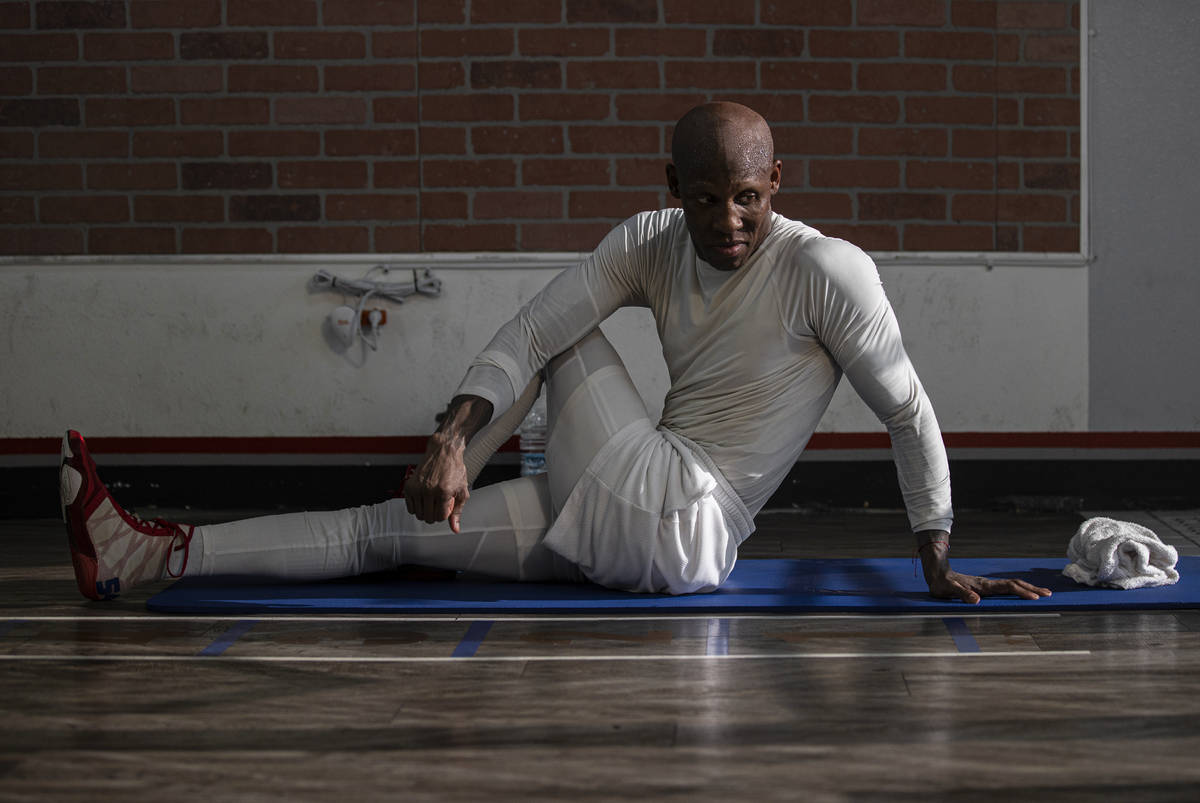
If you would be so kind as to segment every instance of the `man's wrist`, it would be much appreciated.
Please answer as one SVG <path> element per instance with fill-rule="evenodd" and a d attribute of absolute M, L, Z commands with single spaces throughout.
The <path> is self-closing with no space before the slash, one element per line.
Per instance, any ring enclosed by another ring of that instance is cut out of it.
<path fill-rule="evenodd" d="M 950 564 L 948 558 L 950 535 L 946 530 L 926 530 L 915 533 L 916 545 L 916 551 L 921 560 L 923 573 L 927 583 L 931 583 L 936 578 L 945 576 L 950 570 Z"/>

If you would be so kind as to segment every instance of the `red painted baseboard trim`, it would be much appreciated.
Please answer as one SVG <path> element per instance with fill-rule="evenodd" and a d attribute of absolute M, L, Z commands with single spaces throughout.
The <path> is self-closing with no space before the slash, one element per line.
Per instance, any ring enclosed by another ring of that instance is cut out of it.
<path fill-rule="evenodd" d="M 422 436 L 371 437 L 367 436 L 289 436 L 285 437 L 96 437 L 87 439 L 90 449 L 99 454 L 411 454 L 424 452 L 426 438 Z M 1016 449 L 1157 449 L 1200 448 L 1200 432 L 946 432 L 942 437 L 948 448 Z M 815 433 L 808 446 L 808 450 L 885 449 L 891 447 L 887 433 Z M 57 454 L 61 439 L 53 437 L 0 438 L 0 455 L 28 455 Z M 514 436 L 501 447 L 501 451 L 516 451 L 519 445 Z"/>

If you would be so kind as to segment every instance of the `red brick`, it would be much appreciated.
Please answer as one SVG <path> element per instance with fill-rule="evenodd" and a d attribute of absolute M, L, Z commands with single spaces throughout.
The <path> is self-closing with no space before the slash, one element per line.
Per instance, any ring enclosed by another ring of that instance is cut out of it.
<path fill-rule="evenodd" d="M 78 59 L 78 49 L 76 36 L 71 34 L 28 34 L 20 33 L 0 35 L 0 61 L 11 62 L 27 61 L 36 62 L 65 61 Z"/>
<path fill-rule="evenodd" d="M 228 69 L 229 92 L 261 92 L 274 93 L 297 92 L 316 92 L 319 88 L 318 69 L 314 66 L 269 65 L 256 64 L 252 65 L 230 65 Z"/>
<path fill-rule="evenodd" d="M 767 89 L 805 89 L 848 90 L 853 87 L 852 71 L 851 64 L 847 62 L 820 62 L 787 61 L 783 62 L 762 62 L 762 88 Z"/>
<path fill-rule="evenodd" d="M 738 61 L 717 62 L 709 60 L 699 61 L 676 61 L 672 60 L 665 63 L 665 87 L 670 88 L 686 88 L 719 89 L 729 88 L 750 89 L 757 88 L 756 64 L 752 62 Z"/>
<path fill-rule="evenodd" d="M 858 197 L 859 205 L 859 220 L 894 220 L 917 219 L 937 220 L 946 217 L 946 198 L 943 194 L 923 193 L 860 193 Z"/>
<path fill-rule="evenodd" d="M 876 224 L 872 225 L 836 223 L 827 223 L 820 226 L 821 232 L 827 236 L 842 238 L 856 245 L 865 250 L 882 251 L 894 251 L 899 250 L 899 235 L 897 226 Z"/>
<path fill-rule="evenodd" d="M 1016 189 L 1020 187 L 1019 176 L 1019 163 L 998 161 L 997 164 L 997 187 L 1002 190 L 1007 189 Z"/>
<path fill-rule="evenodd" d="M 924 59 L 971 60 L 992 60 L 995 56 L 995 37 L 992 33 L 973 32 L 923 31 L 921 32 L 906 32 L 904 40 L 906 57 Z"/>
<path fill-rule="evenodd" d="M 312 0 L 227 0 L 226 20 L 228 25 L 233 27 L 244 26 L 279 27 L 307 26 L 316 25 L 318 20 L 318 12 L 317 3 Z M 331 2 L 327 2 L 325 7 L 335 5 Z"/>
<path fill-rule="evenodd" d="M 900 180 L 900 167 L 897 161 L 887 160 L 838 159 L 834 160 L 814 159 L 809 162 L 809 184 L 814 187 L 898 187 Z"/>
<path fill-rule="evenodd" d="M 1007 226 L 995 225 L 996 239 L 995 251 L 1019 251 L 1019 226 Z"/>
<path fill-rule="evenodd" d="M 893 32 L 879 31 L 861 31 L 811 30 L 809 34 L 809 51 L 811 56 L 821 58 L 839 57 L 862 58 L 885 58 L 899 55 L 899 35 Z"/>
<path fill-rule="evenodd" d="M 174 57 L 174 37 L 169 33 L 89 33 L 84 36 L 84 54 L 88 60 L 118 60 L 123 61 L 146 60 L 166 60 Z"/>
<path fill-rule="evenodd" d="M 1080 147 L 1081 139 L 1079 130 L 1071 132 L 1069 137 L 1070 143 L 1070 156 L 1077 158 L 1081 157 L 1081 151 Z"/>
<path fill-rule="evenodd" d="M 524 88 L 559 89 L 562 85 L 561 67 L 557 61 L 543 61 L 524 60 L 520 61 L 473 61 L 470 68 L 470 85 L 476 89 L 503 88 Z"/>
<path fill-rule="evenodd" d="M 230 198 L 229 216 L 231 221 L 243 222 L 248 221 L 315 221 L 321 218 L 321 200 L 318 194 L 269 194 L 267 195 L 237 195 Z"/>
<path fill-rule="evenodd" d="M 580 120 L 602 120 L 610 117 L 610 100 L 607 94 L 577 92 L 573 93 L 538 93 L 522 94 L 519 98 L 519 120 L 553 120 L 557 121 Z"/>
<path fill-rule="evenodd" d="M 487 28 L 463 29 L 444 29 L 422 30 L 420 34 L 421 58 L 456 58 L 466 56 L 508 55 L 513 52 L 514 38 L 512 30 L 500 30 Z"/>
<path fill-rule="evenodd" d="M 815 122 L 895 122 L 899 120 L 900 108 L 899 101 L 894 97 L 856 94 L 847 96 L 836 96 L 818 95 L 809 97 L 809 118 Z"/>
<path fill-rule="evenodd" d="M 89 125 L 98 127 L 119 126 L 170 125 L 175 122 L 174 101 L 168 98 L 88 98 L 85 107 L 85 116 Z"/>
<path fill-rule="evenodd" d="M 627 153 L 661 153 L 660 128 L 651 126 L 599 126 L 577 125 L 569 127 L 568 133 L 572 151 L 576 153 L 599 153 L 604 154 Z"/>
<path fill-rule="evenodd" d="M 369 229 L 365 227 L 351 226 L 326 226 L 316 227 L 281 227 L 278 232 L 278 249 L 280 253 L 365 253 L 369 251 Z"/>
<path fill-rule="evenodd" d="M 562 11 L 561 0 L 471 0 L 471 23 L 478 24 L 515 22 L 536 23 L 557 23 L 562 21 Z"/>
<path fill-rule="evenodd" d="M 326 197 L 326 219 L 331 220 L 409 220 L 418 218 L 418 197 L 415 192 L 405 194 L 370 194 L 352 195 L 332 194 Z"/>
<path fill-rule="evenodd" d="M 192 228 L 183 230 L 181 253 L 269 253 L 273 251 L 274 240 L 270 231 L 259 228 Z"/>
<path fill-rule="evenodd" d="M 559 57 L 590 57 L 603 56 L 609 53 L 610 31 L 605 28 L 583 28 L 578 26 L 562 28 L 533 28 L 521 29 L 519 35 L 519 52 L 524 56 Z"/>
<path fill-rule="evenodd" d="M 166 28 L 170 29 L 200 27 L 215 27 L 221 24 L 221 0 L 166 0 L 161 2 L 154 0 L 139 0 L 131 4 L 131 20 L 134 28 Z"/>
<path fill-rule="evenodd" d="M 320 133 L 313 131 L 294 131 L 269 129 L 267 130 L 237 130 L 229 132 L 229 155 L 233 157 L 250 156 L 287 156 L 320 155 Z"/>
<path fill-rule="evenodd" d="M 666 178 L 665 167 L 669 160 L 661 156 L 651 158 L 622 158 L 617 160 L 617 185 L 622 186 L 639 186 L 666 187 Z"/>
<path fill-rule="evenodd" d="M 769 24 L 783 24 L 822 27 L 838 27 L 849 26 L 852 21 L 852 11 L 851 0 L 822 0 L 818 2 L 796 2 L 796 0 L 763 0 L 761 12 L 762 22 Z"/>
<path fill-rule="evenodd" d="M 1029 162 L 1023 165 L 1024 182 L 1023 186 L 1030 189 L 1070 190 L 1078 190 L 1080 186 L 1080 167 L 1078 162 L 1050 163 Z"/>
<path fill-rule="evenodd" d="M 846 127 L 787 126 L 775 126 L 773 132 L 777 154 L 816 155 L 837 155 L 848 154 L 853 151 L 853 129 Z"/>
<path fill-rule="evenodd" d="M 304 32 L 278 31 L 273 34 L 274 38 L 274 52 L 277 59 L 335 60 L 340 59 L 360 59 L 366 56 L 366 42 L 364 33 L 349 31 L 325 32 Z"/>
<path fill-rule="evenodd" d="M 64 2 L 38 2 L 35 7 L 37 29 L 79 29 L 122 28 L 126 27 L 126 9 L 124 0 L 103 0 L 99 2 L 77 2 L 69 0 Z"/>
<path fill-rule="evenodd" d="M 996 219 L 1002 221 L 1025 222 L 1033 221 L 1042 222 L 1066 221 L 1067 207 L 1065 199 L 1057 195 L 1037 194 L 1006 194 L 997 196 Z"/>
<path fill-rule="evenodd" d="M 940 91 L 946 89 L 947 82 L 945 66 L 938 64 L 911 63 L 903 64 L 876 64 L 868 63 L 859 65 L 857 77 L 857 89 L 870 91 L 909 90 Z"/>
<path fill-rule="evenodd" d="M 221 222 L 224 218 L 224 200 L 221 196 L 188 194 L 180 196 L 152 195 L 134 196 L 134 219 L 139 222 Z"/>
<path fill-rule="evenodd" d="M 706 55 L 707 37 L 705 30 L 669 28 L 618 28 L 614 30 L 616 56 L 621 57 L 702 57 Z"/>
<path fill-rule="evenodd" d="M 972 124 L 977 125 L 991 125 L 993 121 L 993 100 L 989 97 L 953 97 L 919 96 L 907 98 L 905 102 L 905 120 L 910 123 Z"/>
<path fill-rule="evenodd" d="M 134 93 L 155 93 L 164 94 L 221 91 L 223 84 L 222 68 L 217 65 L 157 65 L 155 66 L 135 66 L 130 68 L 131 88 Z"/>
<path fill-rule="evenodd" d="M 5 2 L 0 4 L 0 29 L 20 29 L 29 28 L 31 19 L 30 12 L 30 2 Z"/>
<path fill-rule="evenodd" d="M 956 90 L 970 92 L 1063 93 L 1066 89 L 1066 70 L 1059 68 L 1017 66 L 1002 66 L 997 68 L 971 65 L 958 65 L 953 68 L 953 82 Z"/>
<path fill-rule="evenodd" d="M 325 132 L 325 153 L 330 156 L 372 155 L 397 156 L 416 156 L 416 132 L 410 129 L 383 129 L 375 128 L 368 130 L 331 130 Z"/>
<path fill-rule="evenodd" d="M 0 197 L 0 223 L 7 224 L 22 224 L 31 223 L 36 220 L 34 203 L 34 199 L 30 197 Z"/>
<path fill-rule="evenodd" d="M 457 62 L 428 62 L 424 61 L 418 64 L 418 85 L 422 90 L 449 89 L 459 88 L 465 86 L 465 72 L 461 64 Z"/>
<path fill-rule="evenodd" d="M 706 101 L 706 97 L 699 93 L 643 93 L 639 94 L 618 95 L 616 99 L 617 115 L 618 120 L 633 121 L 654 120 L 673 123 L 691 108 Z"/>
<path fill-rule="evenodd" d="M 127 157 L 130 151 L 129 144 L 129 134 L 124 131 L 101 130 L 97 131 L 84 130 L 82 131 L 43 131 L 38 134 L 39 154 L 42 158 L 67 157 L 82 158 L 91 157 Z"/>
<path fill-rule="evenodd" d="M 251 124 L 263 124 L 268 122 L 270 117 L 270 102 L 265 98 L 186 98 L 180 101 L 181 122 L 185 125 L 207 124 L 212 125 Z"/>
<path fill-rule="evenodd" d="M 175 229 L 168 227 L 106 227 L 88 229 L 88 252 L 92 254 L 176 254 L 176 242 Z"/>
<path fill-rule="evenodd" d="M 566 0 L 566 23 L 658 23 L 658 13 L 654 3 L 645 2 L 645 0 Z M 738 13 L 732 11 L 733 6 L 727 4 L 725 8 L 732 9 L 727 13 L 731 17 Z M 753 10 L 751 6 L 750 11 L 750 22 L 753 22 Z M 745 10 L 741 10 L 740 14 L 745 15 Z M 694 0 L 699 4 L 704 0 Z"/>
<path fill-rule="evenodd" d="M 270 187 L 272 183 L 272 172 L 270 164 L 257 162 L 184 162 L 182 166 L 182 188 L 186 190 L 227 189 L 249 189 Z"/>
<path fill-rule="evenodd" d="M 949 188 L 972 189 L 992 189 L 995 185 L 995 165 L 990 162 L 927 161 L 909 161 L 906 165 L 906 185 L 910 188 Z"/>
<path fill-rule="evenodd" d="M 1061 2 L 1016 2 L 1006 0 L 997 4 L 996 11 L 996 24 L 998 28 L 1042 29 L 1062 28 L 1067 25 L 1067 5 Z"/>
<path fill-rule="evenodd" d="M 76 228 L 60 228 L 21 228 L 5 231 L 4 236 L 0 238 L 0 254 L 14 255 L 80 254 L 84 252 L 84 239 L 81 231 Z"/>
<path fill-rule="evenodd" d="M 180 54 L 182 59 L 208 59 L 225 61 L 267 58 L 269 48 L 266 32 L 251 32 L 190 32 L 180 34 Z"/>
<path fill-rule="evenodd" d="M 798 220 L 850 220 L 853 215 L 852 200 L 850 195 L 845 193 L 791 192 L 785 190 L 776 195 L 772 200 L 772 208 L 790 218 Z"/>
<path fill-rule="evenodd" d="M 468 196 L 461 192 L 432 192 L 426 191 L 420 193 L 421 216 L 425 219 L 462 219 L 468 216 Z"/>
<path fill-rule="evenodd" d="M 954 195 L 951 206 L 951 219 L 957 221 L 996 221 L 996 196 L 990 193 L 985 195 L 975 194 L 958 194 Z"/>
<path fill-rule="evenodd" d="M 659 72 L 658 63 L 651 61 L 598 61 L 570 62 L 567 66 L 567 87 L 573 89 L 621 88 L 627 89 L 638 88 L 659 88 Z"/>
<path fill-rule="evenodd" d="M 552 223 L 525 223 L 521 225 L 520 242 L 520 249 L 531 251 L 591 251 L 613 227 L 607 222 L 600 223 L 556 221 Z"/>
<path fill-rule="evenodd" d="M 69 67 L 42 67 L 37 70 L 37 88 L 39 94 L 65 94 L 72 95 L 95 94 L 120 94 L 126 91 L 125 67 L 71 66 Z"/>
<path fill-rule="evenodd" d="M 1019 117 L 1020 107 L 1017 99 L 1006 97 L 998 97 L 996 100 L 996 119 L 997 125 L 1006 126 L 1013 126 L 1018 125 L 1020 121 Z"/>
<path fill-rule="evenodd" d="M 998 153 L 1003 156 L 1050 157 L 1067 157 L 1067 140 L 1065 132 L 1059 131 L 1001 130 L 998 134 Z"/>
<path fill-rule="evenodd" d="M 995 231 L 993 226 L 909 224 L 904 226 L 903 245 L 904 250 L 913 251 L 989 251 L 995 249 Z"/>
<path fill-rule="evenodd" d="M 512 121 L 514 114 L 514 103 L 512 94 L 498 94 L 468 93 L 464 94 L 424 94 L 421 99 L 421 119 L 432 121 Z"/>
<path fill-rule="evenodd" d="M 372 103 L 374 122 L 379 123 L 414 123 L 418 121 L 419 115 L 417 97 L 413 96 L 401 97 L 382 97 L 373 99 Z"/>
<path fill-rule="evenodd" d="M 1036 252 L 1074 253 L 1080 251 L 1080 235 L 1078 227 L 1072 226 L 1035 226 L 1027 225 L 1022 227 L 1023 251 Z"/>
<path fill-rule="evenodd" d="M 721 99 L 744 104 L 755 110 L 773 124 L 785 122 L 798 122 L 804 120 L 804 93 L 771 92 L 765 93 L 732 91 L 719 93 Z"/>
<path fill-rule="evenodd" d="M 417 37 L 415 31 L 373 31 L 371 36 L 372 46 L 372 54 L 378 58 L 411 58 L 417 55 Z"/>
<path fill-rule="evenodd" d="M 516 178 L 516 166 L 512 160 L 502 159 L 461 160 L 457 159 L 445 160 L 431 160 L 423 161 L 423 186 L 434 187 L 514 186 Z"/>
<path fill-rule="evenodd" d="M 466 154 L 466 132 L 464 128 L 455 127 L 421 126 L 419 130 L 420 153 L 422 156 L 434 154 Z"/>
<path fill-rule="evenodd" d="M 803 55 L 804 43 L 804 29 L 770 28 L 757 28 L 755 29 L 740 29 L 718 30 L 714 32 L 713 55 L 720 57 L 744 57 L 753 59 L 766 58 L 795 58 Z"/>
<path fill-rule="evenodd" d="M 32 93 L 33 85 L 33 74 L 31 69 L 27 67 L 12 67 L 10 68 L 0 68 L 0 95 L 12 96 L 19 95 L 28 95 Z"/>
<path fill-rule="evenodd" d="M 89 196 L 73 194 L 66 196 L 46 196 L 39 199 L 38 208 L 40 223 L 126 222 L 129 218 L 129 203 L 125 195 Z"/>
<path fill-rule="evenodd" d="M 319 161 L 279 162 L 277 182 L 280 189 L 297 188 L 361 188 L 367 185 L 367 164 L 359 161 L 342 161 L 323 160 Z"/>
<path fill-rule="evenodd" d="M 553 158 L 539 159 L 532 158 L 524 160 L 521 171 L 522 183 L 528 186 L 589 185 L 608 185 L 610 181 L 610 167 L 608 159 L 565 158 Z"/>
<path fill-rule="evenodd" d="M 511 251 L 516 249 L 516 225 L 506 223 L 493 223 L 491 224 L 427 224 L 424 228 L 423 244 L 426 251 Z"/>
<path fill-rule="evenodd" d="M 221 155 L 224 149 L 223 136 L 220 131 L 157 131 L 133 132 L 133 155 L 137 157 L 213 157 Z"/>
<path fill-rule="evenodd" d="M 416 252 L 421 250 L 419 226 L 414 225 L 405 226 L 375 226 L 374 253 L 401 253 Z M 425 3 L 418 8 L 425 9 Z"/>
<path fill-rule="evenodd" d="M 275 117 L 277 123 L 293 124 L 314 123 L 339 124 L 362 124 L 366 122 L 367 110 L 365 99 L 357 97 L 317 97 L 280 98 L 275 101 Z"/>
<path fill-rule="evenodd" d="M 474 218 L 478 220 L 495 219 L 557 219 L 563 217 L 563 193 L 559 191 L 481 191 L 476 193 L 473 205 Z"/>
<path fill-rule="evenodd" d="M 394 92 L 409 91 L 416 88 L 414 65 L 395 64 L 393 65 L 332 65 L 324 67 L 324 87 L 326 91 L 381 91 Z"/>
<path fill-rule="evenodd" d="M 5 100 L 0 98 L 0 127 L 7 126 L 40 127 L 52 125 L 76 126 L 80 124 L 79 101 L 73 98 L 15 98 Z"/>
<path fill-rule="evenodd" d="M 889 25 L 939 27 L 945 24 L 947 18 L 945 0 L 858 0 L 857 13 L 857 24 L 862 25 Z"/>
<path fill-rule="evenodd" d="M 174 162 L 158 163 L 135 162 L 127 164 L 92 164 L 87 166 L 87 185 L 89 189 L 125 190 L 134 189 L 174 189 L 178 186 L 177 169 Z"/>
<path fill-rule="evenodd" d="M 420 184 L 420 169 L 417 160 L 410 160 L 406 161 L 375 161 L 373 170 L 374 176 L 373 186 L 379 188 L 417 188 Z"/>
<path fill-rule="evenodd" d="M 324 22 L 325 26 L 338 25 L 382 25 L 409 26 L 414 24 L 413 0 L 324 0 Z"/>
<path fill-rule="evenodd" d="M 466 20 L 465 0 L 437 0 L 437 2 L 417 2 L 417 23 L 428 24 L 444 23 L 453 24 L 463 24 Z"/>
<path fill-rule="evenodd" d="M 1024 123 L 1029 126 L 1064 126 L 1073 127 L 1079 125 L 1080 104 L 1077 98 L 1032 98 L 1024 100 Z"/>
<path fill-rule="evenodd" d="M 956 28 L 973 27 L 994 29 L 996 20 L 996 0 L 952 0 L 951 7 L 951 21 Z"/>
<path fill-rule="evenodd" d="M 15 159 L 34 157 L 34 136 L 32 132 L 24 131 L 0 131 L 0 158 Z M 43 132 L 43 136 L 50 132 Z"/>
<path fill-rule="evenodd" d="M 1079 40 L 1077 35 L 1050 35 L 1046 36 L 1030 36 L 1026 38 L 1025 47 L 1025 57 L 1028 62 L 1064 62 L 1077 63 L 1079 58 Z"/>
<path fill-rule="evenodd" d="M 859 131 L 858 154 L 865 156 L 888 155 L 909 156 L 946 156 L 948 145 L 948 135 L 944 129 L 888 128 L 864 128 Z"/>
<path fill-rule="evenodd" d="M 753 25 L 755 21 L 755 3 L 730 3 L 723 0 L 663 0 L 664 21 L 667 25 L 686 24 L 739 25 Z M 613 20 L 623 22 L 623 19 Z"/>
<path fill-rule="evenodd" d="M 561 126 L 477 126 L 470 132 L 474 150 L 476 154 L 519 153 L 548 154 L 563 152 L 563 138 Z"/>

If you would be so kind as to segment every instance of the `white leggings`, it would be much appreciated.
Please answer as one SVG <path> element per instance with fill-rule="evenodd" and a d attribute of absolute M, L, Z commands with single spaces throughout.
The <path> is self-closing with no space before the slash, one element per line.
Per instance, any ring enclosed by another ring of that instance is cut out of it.
<path fill-rule="evenodd" d="M 546 386 L 548 419 L 547 474 L 523 477 L 473 490 L 462 512 L 459 534 L 452 533 L 447 523 L 425 524 L 408 513 L 403 499 L 335 511 L 283 514 L 195 528 L 186 574 L 191 575 L 243 575 L 297 581 L 338 578 L 394 568 L 406 564 L 470 571 L 505 579 L 538 581 L 583 579 L 577 567 L 542 545 L 543 537 L 592 458 L 611 437 L 628 424 L 648 417 L 643 403 L 617 353 L 597 329 L 574 347 L 550 361 Z"/>

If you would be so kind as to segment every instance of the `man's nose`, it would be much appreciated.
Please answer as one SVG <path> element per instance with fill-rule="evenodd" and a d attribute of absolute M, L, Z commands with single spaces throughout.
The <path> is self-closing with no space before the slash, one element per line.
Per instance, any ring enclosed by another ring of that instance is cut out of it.
<path fill-rule="evenodd" d="M 731 201 L 724 205 L 716 214 L 714 220 L 714 228 L 723 233 L 732 233 L 738 231 L 742 228 L 742 221 L 740 213 L 735 203 Z"/>

